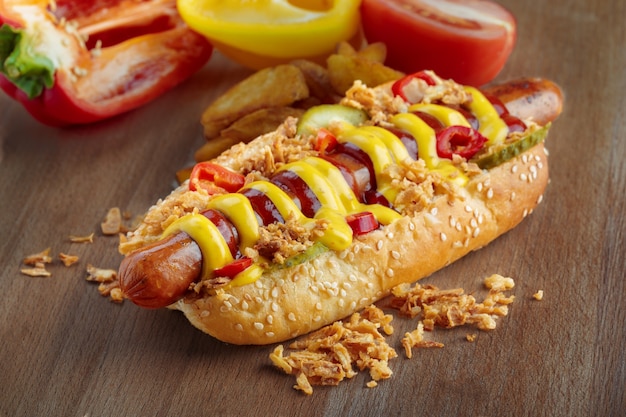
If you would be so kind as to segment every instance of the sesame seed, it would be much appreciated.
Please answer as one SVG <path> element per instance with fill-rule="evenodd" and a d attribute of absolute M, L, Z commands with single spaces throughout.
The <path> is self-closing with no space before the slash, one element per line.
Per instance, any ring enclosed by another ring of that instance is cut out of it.
<path fill-rule="evenodd" d="M 204 318 L 208 317 L 211 314 L 209 310 L 203 310 L 200 314 L 201 317 Z"/>
<path fill-rule="evenodd" d="M 255 328 L 255 329 L 259 330 L 263 330 L 264 328 L 264 324 L 259 322 L 254 322 L 254 324 L 253 324 Z"/>
<path fill-rule="evenodd" d="M 535 162 L 536 161 L 538 162 L 541 161 L 541 159 L 538 155 L 534 155 Z"/>
<path fill-rule="evenodd" d="M 368 298 L 366 297 L 364 297 L 360 299 L 359 302 L 361 304 L 367 304 L 368 302 Z"/>
<path fill-rule="evenodd" d="M 339 252 L 338 257 L 339 255 L 339 258 L 343 260 L 347 255 L 348 251 L 346 250 Z"/>
<path fill-rule="evenodd" d="M 474 218 L 473 217 L 470 221 L 470 225 L 472 228 L 476 228 L 478 225 L 477 220 Z"/>
<path fill-rule="evenodd" d="M 528 156 L 527 154 L 523 154 L 522 157 L 522 161 L 525 165 L 528 161 Z"/>
<path fill-rule="evenodd" d="M 351 252 L 348 254 L 348 258 L 349 262 L 353 262 L 354 260 L 355 255 L 353 254 L 355 253 Z"/>
<path fill-rule="evenodd" d="M 463 245 L 461 241 L 456 241 L 453 243 L 453 247 L 456 248 L 461 248 Z"/>
<path fill-rule="evenodd" d="M 319 292 L 319 290 L 317 286 L 315 285 L 311 285 L 310 288 L 312 292 L 317 293 Z"/>
<path fill-rule="evenodd" d="M 430 215 L 431 214 L 434 216 L 436 216 L 438 212 L 438 208 L 437 207 L 433 207 L 430 211 Z"/>
<path fill-rule="evenodd" d="M 355 301 L 352 301 L 350 304 L 350 308 L 352 309 L 356 308 L 356 304 L 357 305 Z"/>
<path fill-rule="evenodd" d="M 492 188 L 489 188 L 487 192 L 487 198 L 490 199 L 493 197 L 494 193 Z"/>
<path fill-rule="evenodd" d="M 339 299 L 338 304 L 339 306 L 343 308 L 345 304 L 345 300 L 342 298 L 343 299 Z"/>
<path fill-rule="evenodd" d="M 399 252 L 394 250 L 394 251 L 391 252 L 392 259 L 393 258 L 397 260 L 400 259 L 401 256 Z"/>
<path fill-rule="evenodd" d="M 483 223 L 484 219 L 483 213 L 482 215 L 481 213 L 478 217 L 478 223 L 479 225 Z"/>
<path fill-rule="evenodd" d="M 277 312 L 279 309 L 279 305 L 275 302 L 273 302 L 271 306 L 272 311 Z"/>
<path fill-rule="evenodd" d="M 384 244 L 385 243 L 381 240 L 379 240 L 376 245 L 377 250 L 381 250 Z"/>
<path fill-rule="evenodd" d="M 347 294 L 346 290 L 342 289 L 340 291 L 340 296 L 342 297 L 346 297 L 347 295 Z"/>
<path fill-rule="evenodd" d="M 275 333 L 270 331 L 269 331 L 264 334 L 268 337 L 274 337 Z"/>
<path fill-rule="evenodd" d="M 408 226 L 410 231 L 414 231 L 415 229 L 415 224 L 414 226 L 413 222 L 409 222 L 409 225 Z"/>
<path fill-rule="evenodd" d="M 388 268 L 386 271 L 386 275 L 389 277 L 393 277 L 394 275 L 395 274 L 393 269 L 392 268 Z M 370 282 L 368 285 L 369 289 L 370 287 L 371 289 L 372 285 Z"/>
<path fill-rule="evenodd" d="M 313 319 L 314 322 L 319 322 L 321 320 L 321 316 L 315 316 Z"/>
<path fill-rule="evenodd" d="M 372 289 L 373 288 L 373 284 L 370 282 L 369 281 L 366 285 L 368 289 Z M 388 271 L 389 273 L 389 270 Z"/>
<path fill-rule="evenodd" d="M 254 298 L 255 302 L 260 304 L 263 303 L 263 299 L 259 296 L 257 296 Z"/>
<path fill-rule="evenodd" d="M 543 200 L 543 194 L 539 196 L 537 200 L 537 204 L 540 204 Z"/>
<path fill-rule="evenodd" d="M 477 226 L 474 230 L 472 235 L 474 239 L 475 238 L 478 237 L 478 236 L 480 232 L 480 228 L 478 227 Z"/>
<path fill-rule="evenodd" d="M 471 206 L 470 205 L 466 205 L 465 207 L 465 211 L 469 213 L 473 212 L 473 210 Z"/>
<path fill-rule="evenodd" d="M 449 223 L 451 227 L 455 227 L 456 225 L 456 221 L 451 215 L 450 218 Z"/>
<path fill-rule="evenodd" d="M 514 175 L 518 170 L 518 166 L 517 165 L 513 165 L 511 169 L 511 171 Z"/>
<path fill-rule="evenodd" d="M 368 267 L 367 274 L 370 276 L 374 275 L 374 267 L 370 267 L 369 269 Z"/>
<path fill-rule="evenodd" d="M 521 179 L 519 180 L 526 181 L 527 179 L 527 175 L 525 173 L 521 173 L 519 178 Z"/>
<path fill-rule="evenodd" d="M 345 283 L 341 284 L 343 285 L 341 286 L 347 290 L 350 290 L 352 286 L 350 283 L 345 282 Z M 355 280 L 353 281 L 356 281 L 356 277 Z M 349 277 L 352 278 L 352 277 L 353 276 Z"/>
<path fill-rule="evenodd" d="M 511 195 L 510 200 L 513 201 L 516 197 L 516 193 L 514 192 L 512 192 Z"/>
<path fill-rule="evenodd" d="M 321 302 L 317 302 L 315 305 L 316 310 L 322 311 L 320 310 L 322 310 L 322 306 Z"/>
<path fill-rule="evenodd" d="M 273 317 L 272 315 L 268 315 L 266 319 L 267 323 L 271 325 L 272 323 L 273 325 Z"/>
<path fill-rule="evenodd" d="M 393 239 L 394 235 L 392 232 L 388 232 L 390 233 L 386 233 L 388 234 L 386 235 L 388 239 L 391 239 L 389 240 Z"/>
<path fill-rule="evenodd" d="M 543 168 L 543 164 L 542 162 L 538 162 L 537 166 L 540 170 L 541 169 Z"/>
<path fill-rule="evenodd" d="M 352 274 L 349 275 L 349 280 L 356 283 L 357 279 L 356 275 Z M 344 285 L 349 285 L 347 286 L 351 285 L 349 283 L 345 283 Z"/>
<path fill-rule="evenodd" d="M 271 291 L 271 295 L 273 298 L 277 298 L 279 294 L 278 287 L 274 287 Z"/>
<path fill-rule="evenodd" d="M 524 209 L 523 214 L 524 219 L 526 217 L 528 217 L 526 216 L 530 213 L 528 213 L 528 209 Z"/>
<path fill-rule="evenodd" d="M 241 306 L 242 310 L 247 310 L 249 307 L 248 303 L 246 301 L 242 301 Z"/>
<path fill-rule="evenodd" d="M 243 331 L 244 329 L 242 324 L 241 323 L 237 323 L 235 326 L 235 329 L 238 331 Z"/>
<path fill-rule="evenodd" d="M 262 289 L 263 286 L 261 281 L 260 280 L 256 280 L 258 281 L 255 281 L 255 287 L 259 289 Z"/>
<path fill-rule="evenodd" d="M 480 192 L 482 191 L 484 186 L 482 182 L 479 182 L 477 185 L 477 191 Z"/>
<path fill-rule="evenodd" d="M 441 241 L 445 242 L 447 240 L 447 236 L 443 231 L 442 233 L 441 231 L 440 236 Z"/>
<path fill-rule="evenodd" d="M 294 313 L 292 312 L 290 313 L 289 313 L 287 317 L 289 318 L 287 319 L 293 322 L 297 321 L 296 320 L 296 317 Z"/>
<path fill-rule="evenodd" d="M 460 232 L 461 230 L 462 232 L 462 226 L 460 222 L 457 222 L 455 226 L 455 229 Z"/>
<path fill-rule="evenodd" d="M 321 268 L 320 267 L 320 263 L 319 259 L 315 258 L 313 261 L 313 267 L 317 269 Z"/>

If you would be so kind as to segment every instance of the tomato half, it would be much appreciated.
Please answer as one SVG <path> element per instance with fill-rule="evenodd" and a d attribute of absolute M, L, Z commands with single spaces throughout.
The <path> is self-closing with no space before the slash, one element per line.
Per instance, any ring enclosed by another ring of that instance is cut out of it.
<path fill-rule="evenodd" d="M 513 49 L 516 39 L 516 22 L 514 16 L 501 5 L 487 0 L 363 0 L 361 6 L 362 23 L 365 36 L 368 42 L 384 42 L 387 46 L 387 65 L 410 74 L 422 70 L 432 70 L 444 78 L 451 78 L 460 83 L 475 86 L 480 86 L 494 79 L 504 66 Z"/>

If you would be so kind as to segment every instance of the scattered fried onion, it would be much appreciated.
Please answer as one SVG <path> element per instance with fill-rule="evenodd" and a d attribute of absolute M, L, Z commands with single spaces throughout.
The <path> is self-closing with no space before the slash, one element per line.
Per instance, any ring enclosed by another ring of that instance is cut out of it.
<path fill-rule="evenodd" d="M 314 385 L 337 385 L 346 378 L 353 378 L 357 373 L 354 369 L 354 364 L 361 371 L 368 369 L 373 382 L 368 383 L 369 387 L 376 386 L 378 380 L 390 378 L 392 372 L 388 365 L 389 360 L 397 356 L 396 351 L 388 345 L 384 336 L 378 331 L 381 326 L 388 335 L 393 330 L 390 324 L 392 316 L 386 315 L 375 306 L 370 306 L 361 313 L 354 313 L 347 322 L 336 322 L 292 343 L 289 348 L 294 350 L 284 357 L 284 345 L 278 345 L 270 355 L 273 364 L 288 374 L 297 376 L 294 388 L 312 395 Z"/>

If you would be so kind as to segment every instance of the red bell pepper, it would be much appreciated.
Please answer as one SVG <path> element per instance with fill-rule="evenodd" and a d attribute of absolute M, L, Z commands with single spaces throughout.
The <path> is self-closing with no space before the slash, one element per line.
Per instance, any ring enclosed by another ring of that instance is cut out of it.
<path fill-rule="evenodd" d="M 177 85 L 199 70 L 210 58 L 213 48 L 204 37 L 189 29 L 178 14 L 175 0 L 0 0 L 0 86 L 9 95 L 21 103 L 36 119 L 45 124 L 59 126 L 90 123 L 120 114 L 143 105 Z"/>

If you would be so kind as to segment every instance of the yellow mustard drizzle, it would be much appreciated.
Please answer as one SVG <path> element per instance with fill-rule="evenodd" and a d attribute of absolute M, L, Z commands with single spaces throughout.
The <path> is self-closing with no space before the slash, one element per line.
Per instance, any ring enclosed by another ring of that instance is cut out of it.
<path fill-rule="evenodd" d="M 328 225 L 324 232 L 317 240 L 331 249 L 336 250 L 342 250 L 348 247 L 352 242 L 352 231 L 346 222 L 344 216 L 334 207 L 322 206 L 317 212 L 314 219 L 306 217 L 286 193 L 277 186 L 267 181 L 256 181 L 243 188 L 252 188 L 265 194 L 274 204 L 284 220 L 291 218 L 303 226 L 315 227 L 316 219 L 324 219 L 328 221 Z M 312 189 L 313 193 L 317 190 Z"/>
<path fill-rule="evenodd" d="M 471 127 L 470 123 L 467 120 L 460 112 L 446 106 L 431 104 L 423 104 L 420 103 L 409 106 L 409 112 L 419 111 L 430 115 L 436 118 L 447 126 L 460 126 Z"/>
<path fill-rule="evenodd" d="M 413 136 L 417 142 L 418 152 L 419 157 L 424 160 L 427 168 L 432 171 L 441 173 L 447 179 L 463 187 L 468 181 L 468 177 L 448 160 L 439 158 L 436 147 L 436 138 L 435 131 L 425 122 L 415 114 L 409 113 L 401 113 L 393 116 L 390 120 L 395 126 L 407 132 Z"/>
<path fill-rule="evenodd" d="M 253 246 L 259 239 L 259 231 L 258 224 L 254 210 L 249 200 L 244 195 L 237 193 L 231 193 L 218 196 L 209 201 L 208 208 L 217 210 L 224 214 L 233 224 L 239 233 L 240 247 L 243 249 Z"/>
<path fill-rule="evenodd" d="M 227 243 L 215 224 L 203 215 L 195 213 L 190 213 L 178 219 L 174 222 L 162 233 L 162 239 L 178 231 L 186 232 L 198 245 L 201 251 L 203 260 L 202 267 L 202 278 L 210 277 L 214 270 L 220 268 L 234 260 Z"/>
<path fill-rule="evenodd" d="M 502 143 L 506 138 L 508 134 L 508 126 L 500 117 L 492 104 L 478 89 L 468 86 L 464 86 L 465 90 L 473 97 L 469 105 L 469 109 L 477 118 L 479 122 L 479 132 L 488 139 L 487 145 L 492 145 Z"/>

